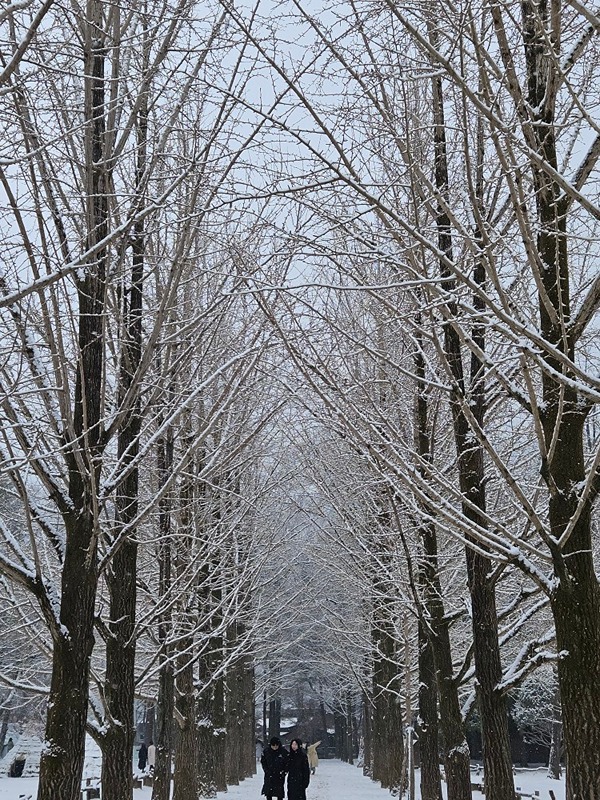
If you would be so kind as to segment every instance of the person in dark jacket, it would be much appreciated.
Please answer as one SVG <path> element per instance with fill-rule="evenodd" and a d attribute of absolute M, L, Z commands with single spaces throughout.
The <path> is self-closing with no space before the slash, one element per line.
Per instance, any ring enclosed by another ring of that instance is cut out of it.
<path fill-rule="evenodd" d="M 279 800 L 283 800 L 284 796 L 284 788 L 285 774 L 287 769 L 288 755 L 287 751 L 282 746 L 279 737 L 272 737 L 269 745 L 263 752 L 261 759 L 261 763 L 264 773 L 264 781 L 261 793 L 266 796 L 267 800 L 271 800 L 274 796 Z"/>
<path fill-rule="evenodd" d="M 306 790 L 310 781 L 310 769 L 307 756 L 302 746 L 301 740 L 296 738 L 291 741 L 288 759 L 288 771 L 287 784 L 288 800 L 306 800 Z"/>
<path fill-rule="evenodd" d="M 144 771 L 146 767 L 147 760 L 148 754 L 148 749 L 145 743 L 146 742 L 142 742 L 138 754 L 138 768 L 140 771 Z"/>

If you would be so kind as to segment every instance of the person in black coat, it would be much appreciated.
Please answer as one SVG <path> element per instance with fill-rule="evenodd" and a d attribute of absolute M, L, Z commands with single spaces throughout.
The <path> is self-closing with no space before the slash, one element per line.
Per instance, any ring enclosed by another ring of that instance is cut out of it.
<path fill-rule="evenodd" d="M 279 800 L 283 800 L 284 796 L 284 789 L 285 773 L 287 769 L 288 757 L 287 750 L 281 746 L 281 740 L 277 737 L 271 738 L 269 746 L 263 751 L 261 758 L 261 764 L 264 771 L 264 781 L 261 793 L 266 796 L 267 800 L 271 800 L 274 796 Z"/>
<path fill-rule="evenodd" d="M 307 756 L 304 750 L 300 739 L 293 739 L 290 744 L 290 750 L 288 758 L 288 776 L 287 780 L 288 800 L 306 800 L 306 790 L 310 781 L 310 769 Z"/>
<path fill-rule="evenodd" d="M 140 771 L 144 771 L 146 767 L 148 753 L 148 749 L 145 743 L 146 742 L 142 742 L 138 754 L 138 768 Z"/>

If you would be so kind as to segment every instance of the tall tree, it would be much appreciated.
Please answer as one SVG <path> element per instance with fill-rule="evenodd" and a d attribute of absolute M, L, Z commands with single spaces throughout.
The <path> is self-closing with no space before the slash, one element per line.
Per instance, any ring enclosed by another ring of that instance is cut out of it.
<path fill-rule="evenodd" d="M 66 536 L 61 585 L 59 625 L 54 626 L 53 665 L 45 737 L 52 744 L 41 756 L 38 800 L 46 800 L 58 796 L 73 800 L 79 796 L 83 766 L 87 716 L 90 660 L 94 643 L 94 613 L 98 577 L 97 558 L 99 527 L 97 497 L 103 446 L 102 430 L 105 365 L 104 360 L 104 319 L 108 252 L 104 243 L 109 233 L 108 212 L 109 177 L 106 147 L 105 36 L 102 4 L 91 0 L 81 23 L 84 78 L 84 168 L 86 240 L 85 251 L 89 253 L 81 275 L 76 278 L 78 313 L 77 361 L 71 431 L 65 430 L 68 476 L 69 507 L 63 510 Z"/>

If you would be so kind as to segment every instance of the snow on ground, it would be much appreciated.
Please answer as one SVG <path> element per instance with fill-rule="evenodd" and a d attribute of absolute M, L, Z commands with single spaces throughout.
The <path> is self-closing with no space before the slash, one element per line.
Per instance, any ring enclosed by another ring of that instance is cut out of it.
<path fill-rule="evenodd" d="M 321 759 L 315 775 L 311 777 L 311 782 L 307 792 L 307 800 L 385 800 L 390 797 L 389 792 L 365 777 L 360 769 L 337 760 Z M 557 800 L 565 800 L 564 782 L 547 779 L 545 769 L 533 770 L 516 770 L 515 777 L 515 787 L 519 787 L 531 796 L 536 797 L 534 792 L 538 790 L 541 800 L 550 800 L 549 789 L 553 790 Z M 0 783 L 0 800 L 35 800 L 37 791 L 37 778 L 1 778 Z M 227 793 L 219 793 L 218 800 L 261 800 L 262 775 L 257 775 L 244 781 L 238 786 L 231 786 Z M 150 800 L 152 791 L 150 787 L 134 790 L 134 800 Z M 483 800 L 485 796 L 476 790 L 473 794 L 473 800 Z M 420 800 L 418 789 L 415 800 Z M 478 780 L 473 772 L 473 781 Z"/>

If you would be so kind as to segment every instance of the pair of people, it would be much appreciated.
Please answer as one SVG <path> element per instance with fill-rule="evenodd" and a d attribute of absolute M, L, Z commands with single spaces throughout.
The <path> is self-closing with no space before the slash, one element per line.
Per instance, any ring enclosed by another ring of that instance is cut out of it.
<path fill-rule="evenodd" d="M 266 800 L 283 800 L 286 774 L 287 780 L 288 800 L 306 800 L 306 790 L 310 781 L 310 769 L 307 756 L 303 749 L 301 740 L 296 738 L 291 741 L 289 752 L 282 746 L 279 737 L 273 737 L 261 757 L 261 763 L 264 773 L 264 781 L 261 794 L 265 795 Z"/>

